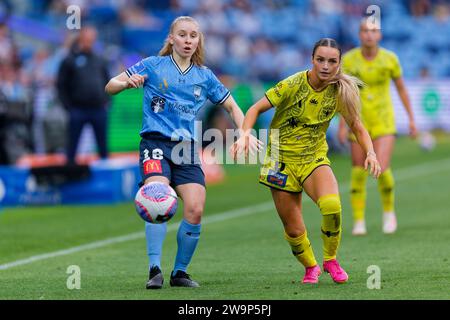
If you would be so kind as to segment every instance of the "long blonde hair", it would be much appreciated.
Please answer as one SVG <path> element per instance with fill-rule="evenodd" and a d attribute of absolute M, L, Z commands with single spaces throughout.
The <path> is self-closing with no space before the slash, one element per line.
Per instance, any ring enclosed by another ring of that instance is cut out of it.
<path fill-rule="evenodd" d="M 191 22 L 199 26 L 199 23 L 193 18 L 189 16 L 179 16 L 173 21 L 170 27 L 169 33 L 166 39 L 162 48 L 159 52 L 159 56 L 167 56 L 173 54 L 173 46 L 174 45 L 170 44 L 169 37 L 170 34 L 173 34 L 175 27 L 178 22 L 184 21 Z M 202 66 L 204 63 L 204 38 L 203 33 L 199 30 L 199 40 L 197 48 L 191 58 L 192 63 L 198 66 Z"/>
<path fill-rule="evenodd" d="M 356 121 L 360 119 L 361 102 L 359 92 L 359 88 L 364 86 L 364 84 L 360 79 L 342 72 L 341 63 L 342 50 L 334 39 L 328 38 L 323 38 L 315 43 L 312 55 L 313 57 L 318 47 L 322 46 L 336 48 L 339 52 L 339 61 L 340 65 L 337 72 L 333 78 L 328 81 L 328 84 L 336 84 L 338 89 L 338 109 L 344 116 Z"/>

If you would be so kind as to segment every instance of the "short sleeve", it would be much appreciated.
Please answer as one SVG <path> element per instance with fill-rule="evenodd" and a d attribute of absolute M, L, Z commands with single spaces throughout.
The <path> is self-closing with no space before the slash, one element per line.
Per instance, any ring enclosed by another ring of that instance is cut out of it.
<path fill-rule="evenodd" d="M 153 57 L 148 57 L 148 58 L 141 60 L 127 69 L 126 69 L 125 73 L 130 77 L 134 74 L 147 75 L 150 70 L 152 59 Z"/>
<path fill-rule="evenodd" d="M 221 104 L 225 102 L 230 95 L 231 94 L 229 90 L 225 87 L 213 73 L 213 72 L 208 69 L 209 73 L 209 81 L 208 94 L 207 96 L 209 100 L 215 104 Z"/>
<path fill-rule="evenodd" d="M 393 54 L 391 59 L 392 61 L 391 78 L 396 79 L 401 77 L 402 75 L 402 69 L 398 58 L 397 55 Z"/>
<path fill-rule="evenodd" d="M 279 82 L 274 86 L 267 90 L 265 94 L 266 97 L 272 105 L 274 107 L 278 107 L 282 105 L 286 100 L 290 92 L 288 82 L 287 84 L 289 78 L 288 78 Z"/>

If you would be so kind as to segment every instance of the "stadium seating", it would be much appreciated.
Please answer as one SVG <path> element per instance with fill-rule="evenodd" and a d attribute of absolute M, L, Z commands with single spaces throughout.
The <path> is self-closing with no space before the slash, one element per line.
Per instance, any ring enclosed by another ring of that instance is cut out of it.
<path fill-rule="evenodd" d="M 276 5 L 271 2 L 244 1 L 248 8 L 244 10 L 230 1 L 218 1 L 216 5 L 205 6 L 200 2 L 179 1 L 179 8 L 167 9 L 168 5 L 161 5 L 156 8 L 151 3 L 140 10 L 157 22 L 152 27 L 139 27 L 126 25 L 120 19 L 122 7 L 118 5 L 113 6 L 107 1 L 98 1 L 87 7 L 84 19 L 101 27 L 106 26 L 101 36 L 104 42 L 118 44 L 126 56 L 134 51 L 143 55 L 157 54 L 164 40 L 169 26 L 174 17 L 180 14 L 190 14 L 197 18 L 203 25 L 206 35 L 218 35 L 224 43 L 224 48 L 230 48 L 229 42 L 233 34 L 240 33 L 253 39 L 263 38 L 278 44 L 271 49 L 274 60 L 283 54 L 281 48 L 288 47 L 298 51 L 304 57 L 286 70 L 279 71 L 277 64 L 270 66 L 273 80 L 308 66 L 310 50 L 314 42 L 321 37 L 335 37 L 345 49 L 358 45 L 357 30 L 363 7 L 359 2 L 345 3 L 336 0 L 336 13 L 321 6 L 321 2 L 310 0 L 282 1 Z M 416 18 L 410 14 L 407 2 L 399 0 L 391 1 L 376 1 L 382 8 L 382 27 L 384 39 L 382 45 L 394 51 L 405 60 L 404 71 L 406 77 L 418 77 L 423 66 L 419 62 L 420 58 L 427 57 L 427 61 L 442 60 L 440 67 L 428 66 L 431 76 L 440 77 L 450 76 L 450 63 L 448 58 L 450 47 L 450 17 L 438 18 L 430 14 Z M 9 25 L 16 33 L 52 44 L 62 42 L 62 38 L 60 24 L 64 22 L 64 15 L 47 12 L 43 2 L 39 0 L 37 4 L 26 7 L 20 16 L 13 15 Z M 236 65 L 237 57 L 234 51 L 225 50 L 217 61 L 208 61 L 211 67 L 226 72 L 243 80 L 258 80 L 259 74 L 242 69 L 252 67 L 252 53 L 247 54 L 244 62 Z M 106 32 L 112 25 L 122 27 L 117 30 Z M 222 67 L 229 64 L 229 68 Z"/>

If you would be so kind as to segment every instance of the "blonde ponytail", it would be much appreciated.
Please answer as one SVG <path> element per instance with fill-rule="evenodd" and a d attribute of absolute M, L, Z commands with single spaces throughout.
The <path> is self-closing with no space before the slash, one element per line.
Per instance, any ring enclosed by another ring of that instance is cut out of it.
<path fill-rule="evenodd" d="M 338 111 L 347 119 L 351 119 L 353 122 L 360 119 L 361 103 L 359 91 L 359 88 L 364 86 L 364 83 L 359 79 L 353 76 L 343 73 L 342 72 L 340 67 L 337 74 L 331 79 L 329 83 L 336 83 L 338 90 Z"/>

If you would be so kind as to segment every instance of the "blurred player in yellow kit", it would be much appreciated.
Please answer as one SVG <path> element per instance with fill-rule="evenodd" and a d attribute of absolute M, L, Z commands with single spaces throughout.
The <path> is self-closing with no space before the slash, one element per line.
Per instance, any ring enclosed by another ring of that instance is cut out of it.
<path fill-rule="evenodd" d="M 248 154 L 250 130 L 254 125 L 259 115 L 273 107 L 276 111 L 270 126 L 269 142 L 265 159 L 261 168 L 260 183 L 269 186 L 278 213 L 284 227 L 284 235 L 291 248 L 294 255 L 306 269 L 303 283 L 318 283 L 321 270 L 315 258 L 307 233 L 302 215 L 301 202 L 303 189 L 318 206 L 322 214 L 321 230 L 323 242 L 323 270 L 328 272 L 335 282 L 342 283 L 348 281 L 348 276 L 336 259 L 341 236 L 341 205 L 337 182 L 327 157 L 328 146 L 326 140 L 326 131 L 336 111 L 340 112 L 355 135 L 366 155 L 363 166 L 367 169 L 370 165 L 371 174 L 378 178 L 381 169 L 377 160 L 370 137 L 359 118 L 360 98 L 359 100 L 358 79 L 341 73 L 341 50 L 334 39 L 325 38 L 320 40 L 315 44 L 312 55 L 313 69 L 299 72 L 283 80 L 267 91 L 265 96 L 257 102 L 247 111 L 242 129 L 243 133 L 230 150 L 234 157 L 243 151 Z"/>
<path fill-rule="evenodd" d="M 378 188 L 381 196 L 383 211 L 383 232 L 387 234 L 394 233 L 397 228 L 397 221 L 394 209 L 394 180 L 390 165 L 395 140 L 396 130 L 394 111 L 390 93 L 390 83 L 392 79 L 409 118 L 409 132 L 412 137 L 418 135 L 409 98 L 402 77 L 402 70 L 398 58 L 394 53 L 379 46 L 381 38 L 381 32 L 378 24 L 370 22 L 367 18 L 361 21 L 359 35 L 361 46 L 351 50 L 343 56 L 343 71 L 360 79 L 364 84 L 360 91 L 362 104 L 361 118 L 373 141 L 375 151 L 380 162 L 382 172 L 378 181 Z M 352 170 L 351 175 L 351 201 L 354 222 L 352 234 L 357 235 L 363 235 L 367 233 L 364 215 L 365 211 L 367 173 L 364 169 L 365 152 L 356 141 L 353 135 L 347 136 L 348 130 L 345 124 L 341 119 L 339 131 L 339 139 L 342 144 L 349 138 L 351 142 Z"/>

